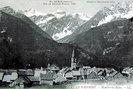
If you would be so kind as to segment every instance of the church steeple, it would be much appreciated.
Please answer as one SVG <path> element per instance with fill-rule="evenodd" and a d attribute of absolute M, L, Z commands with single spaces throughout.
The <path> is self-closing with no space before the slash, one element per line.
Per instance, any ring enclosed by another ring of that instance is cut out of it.
<path fill-rule="evenodd" d="M 74 48 L 73 48 L 71 60 L 71 69 L 76 69 L 77 64 L 75 63 L 77 62 L 75 57 L 75 53 Z"/>

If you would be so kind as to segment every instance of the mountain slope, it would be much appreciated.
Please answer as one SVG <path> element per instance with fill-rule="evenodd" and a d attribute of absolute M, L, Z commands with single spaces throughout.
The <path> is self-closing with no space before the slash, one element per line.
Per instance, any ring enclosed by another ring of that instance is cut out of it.
<path fill-rule="evenodd" d="M 41 28 L 43 29 L 43 31 L 47 32 L 54 40 L 58 40 L 66 36 L 70 35 L 80 26 L 88 20 L 90 19 L 90 16 L 85 14 L 76 14 L 70 15 L 72 14 L 67 14 L 66 12 L 59 10 L 58 10 L 55 12 L 46 14 L 46 13 L 44 14 L 40 13 L 33 9 L 29 9 L 31 10 L 27 10 L 23 12 L 26 15 Z"/>
<path fill-rule="evenodd" d="M 64 38 L 59 40 L 58 42 L 65 43 L 67 43 L 74 39 L 75 39 L 75 37 L 79 34 L 84 32 L 92 28 L 99 26 L 103 24 L 105 24 L 109 22 L 120 20 L 131 18 L 133 15 L 132 16 L 133 8 L 133 2 L 125 2 L 121 3 L 118 3 L 109 7 L 105 7 L 101 10 L 96 13 L 91 19 L 84 24 L 77 28 L 73 34 L 68 36 Z"/>
<path fill-rule="evenodd" d="M 4 12 L 0 12 L 0 49 L 1 47 L 0 54 L 0 67 L 3 68 L 31 68 L 42 67 L 40 66 L 46 67 L 48 63 L 57 65 L 60 67 L 66 66 L 70 66 L 70 60 L 73 48 L 74 48 L 76 53 L 76 57 L 82 62 L 83 61 L 85 62 L 93 58 L 94 55 L 90 55 L 87 53 L 84 53 L 81 49 L 68 44 L 61 44 L 54 41 L 46 37 L 45 37 L 36 30 L 32 28 L 32 26 L 28 24 L 24 21 L 20 19 L 8 14 Z M 88 54 L 87 58 L 86 56 Z M 82 51 L 82 55 L 81 53 Z M 84 57 L 83 55 L 84 54 Z"/>
<path fill-rule="evenodd" d="M 133 54 L 133 49 L 132 51 L 133 45 L 133 18 L 130 19 L 122 20 L 112 22 L 96 27 L 93 28 L 81 34 L 77 35 L 77 37 L 70 43 L 77 45 L 82 48 L 83 48 L 89 52 L 91 52 L 95 54 L 99 57 L 99 60 L 101 57 L 101 61 L 98 64 L 101 62 L 101 64 L 104 63 L 103 65 L 109 66 L 122 67 L 120 68 L 127 66 L 131 66 L 133 63 L 132 59 L 133 57 L 132 52 Z"/>
<path fill-rule="evenodd" d="M 10 6 L 5 7 L 1 8 L 0 7 L 0 11 L 7 13 L 21 19 L 22 20 L 28 24 L 34 29 L 44 36 L 45 37 L 50 38 L 48 39 L 52 39 L 51 36 L 50 36 L 46 33 L 43 31 L 42 30 L 41 28 L 40 28 L 34 23 L 26 16 L 24 14 L 20 14 L 23 13 L 18 11 L 19 12 L 17 12 L 13 10 Z"/>

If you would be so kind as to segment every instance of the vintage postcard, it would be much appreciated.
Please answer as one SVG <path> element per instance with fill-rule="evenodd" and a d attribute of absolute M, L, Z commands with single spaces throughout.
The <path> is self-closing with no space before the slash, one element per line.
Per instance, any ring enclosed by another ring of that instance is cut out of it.
<path fill-rule="evenodd" d="M 133 0 L 0 0 L 0 89 L 133 89 Z"/>

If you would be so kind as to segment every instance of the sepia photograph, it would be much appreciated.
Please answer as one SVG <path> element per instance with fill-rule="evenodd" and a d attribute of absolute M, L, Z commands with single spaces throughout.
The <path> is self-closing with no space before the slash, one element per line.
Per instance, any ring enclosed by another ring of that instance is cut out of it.
<path fill-rule="evenodd" d="M 0 0 L 0 89 L 133 89 L 133 0 Z"/>

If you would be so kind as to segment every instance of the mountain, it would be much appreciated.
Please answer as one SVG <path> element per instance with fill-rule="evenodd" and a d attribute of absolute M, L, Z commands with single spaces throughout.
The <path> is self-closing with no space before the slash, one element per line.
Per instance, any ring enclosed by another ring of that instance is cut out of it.
<path fill-rule="evenodd" d="M 92 28 L 89 30 L 81 34 L 77 35 L 77 37 L 70 43 L 76 45 L 88 51 L 88 52 L 92 52 L 92 53 L 97 55 L 99 59 L 98 64 L 98 65 L 103 66 L 114 67 L 120 69 L 127 66 L 132 66 L 133 62 L 132 57 L 133 59 L 133 18 L 129 18 L 131 19 L 120 20 L 107 23 L 108 24 L 101 25 L 97 27 Z"/>
<path fill-rule="evenodd" d="M 49 35 L 43 31 L 42 30 L 41 28 L 40 28 L 26 16 L 23 14 L 22 13 L 24 12 L 20 11 L 16 11 L 14 10 L 9 6 L 5 6 L 7 7 L 0 8 L 0 11 L 7 13 L 21 19 L 22 20 L 30 25 L 33 29 L 37 30 L 40 34 L 43 34 L 43 36 L 48 38 L 51 39 L 52 39 L 50 35 Z"/>
<path fill-rule="evenodd" d="M 99 21 L 98 26 L 102 24 L 104 24 L 112 21 L 119 20 L 123 18 L 127 18 L 127 19 L 132 17 L 133 15 L 131 14 L 133 11 L 133 2 L 131 1 L 129 2 L 118 3 L 115 5 L 110 6 L 112 7 L 106 8 L 106 7 L 102 10 L 97 13 L 98 14 L 102 16 L 102 17 L 99 18 L 100 19 L 100 23 Z M 96 16 L 98 17 L 98 15 Z M 98 19 L 97 17 L 96 19 Z"/>
<path fill-rule="evenodd" d="M 44 13 L 37 12 L 37 11 L 33 9 L 29 9 L 29 10 L 24 11 L 24 14 L 27 16 L 41 28 L 47 33 L 55 40 L 58 40 L 64 38 L 66 36 L 70 35 L 80 26 L 88 20 L 90 19 L 90 16 L 86 14 L 78 13 L 80 14 L 68 14 L 65 12 L 61 10 L 57 10 L 56 12 L 45 14 L 47 13 L 42 14 Z"/>
<path fill-rule="evenodd" d="M 105 7 L 101 10 L 96 13 L 93 17 L 88 20 L 90 21 L 88 21 L 76 29 L 74 33 L 70 35 L 59 40 L 58 42 L 65 43 L 67 43 L 73 40 L 77 35 L 86 31 L 92 28 L 99 26 L 103 24 L 107 24 L 106 23 L 119 20 L 131 18 L 133 15 L 132 16 L 133 10 L 133 2 L 122 2 L 124 3 L 119 3 L 112 5 L 109 7 Z"/>
<path fill-rule="evenodd" d="M 42 15 L 46 15 L 46 13 L 41 13 L 32 8 L 31 9 L 23 11 L 21 12 L 24 14 L 29 17 L 31 16 L 35 16 L 33 15 L 37 16 Z"/>
<path fill-rule="evenodd" d="M 78 47 L 70 45 L 71 44 L 64 44 L 58 43 L 46 37 L 45 38 L 43 34 L 41 34 L 29 24 L 24 21 L 21 19 L 14 16 L 1 11 L 0 12 L 0 53 L 0 68 L 16 68 L 14 69 L 22 68 L 33 68 L 42 67 L 40 66 L 46 67 L 48 63 L 58 65 L 59 67 L 70 66 L 72 51 L 74 48 L 76 53 L 76 55 L 75 56 L 79 62 L 80 64 L 87 63 L 90 59 L 94 59 L 95 55 L 92 54 L 87 52 L 84 50 Z"/>

